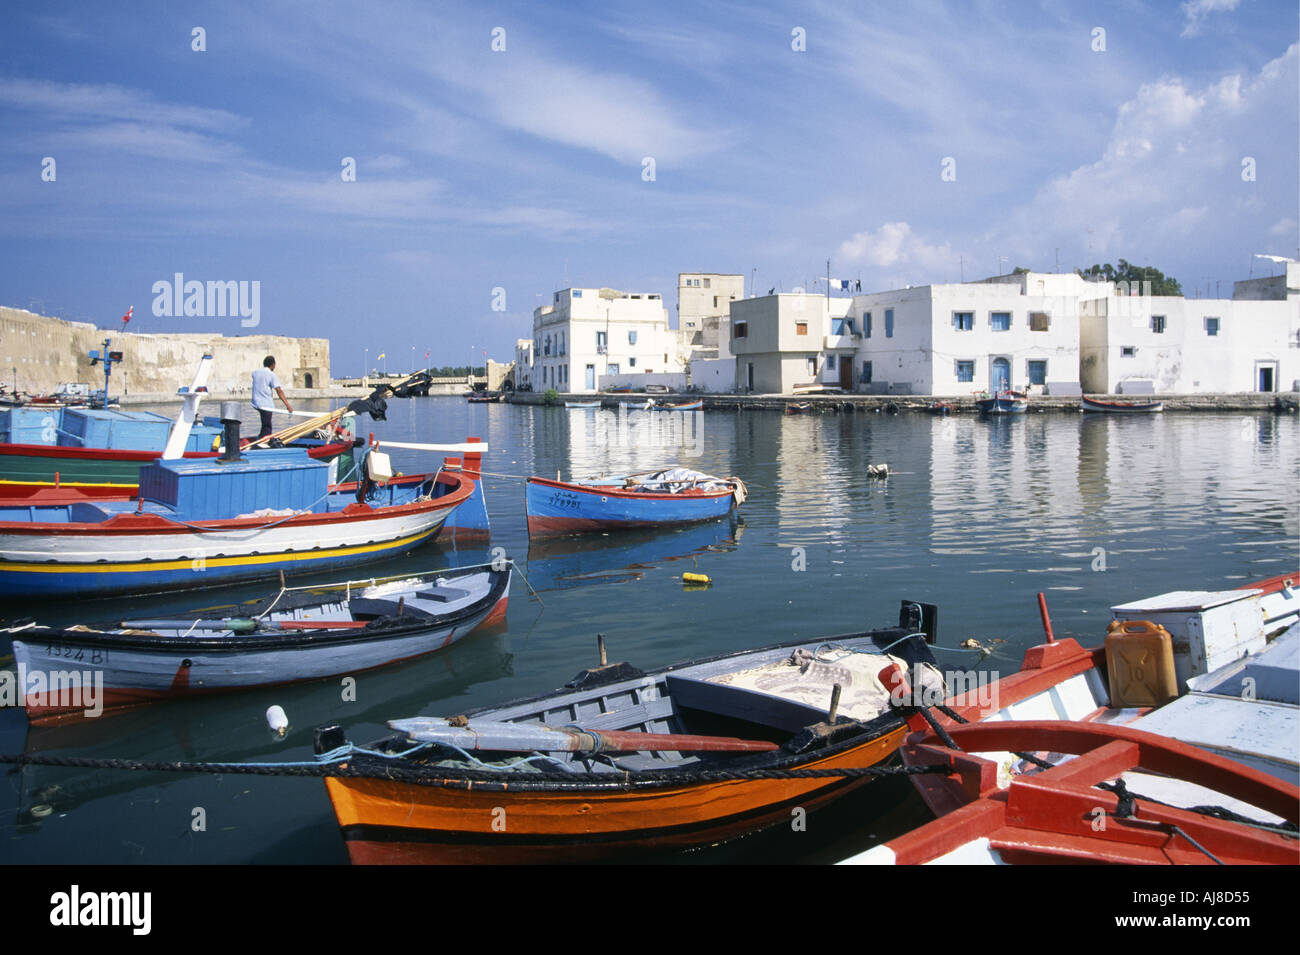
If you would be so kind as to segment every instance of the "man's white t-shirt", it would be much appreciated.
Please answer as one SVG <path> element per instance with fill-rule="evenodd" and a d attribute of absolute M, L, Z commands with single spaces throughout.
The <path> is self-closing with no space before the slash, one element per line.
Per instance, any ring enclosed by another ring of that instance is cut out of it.
<path fill-rule="evenodd" d="M 255 369 L 252 378 L 252 393 L 251 402 L 254 408 L 260 410 L 274 410 L 273 398 L 275 389 L 280 388 L 281 384 L 272 370 L 266 367 Z"/>

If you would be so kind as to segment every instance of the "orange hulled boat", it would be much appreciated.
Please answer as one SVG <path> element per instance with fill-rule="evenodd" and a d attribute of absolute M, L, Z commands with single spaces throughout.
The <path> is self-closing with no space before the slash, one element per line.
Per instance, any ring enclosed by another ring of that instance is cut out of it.
<path fill-rule="evenodd" d="M 920 624 L 920 607 L 907 603 L 898 627 L 792 643 L 686 663 L 647 673 L 619 662 L 587 670 L 555 693 L 444 719 L 423 717 L 389 722 L 397 734 L 363 748 L 349 746 L 337 725 L 317 730 L 318 754 L 350 752 L 345 773 L 325 781 L 353 863 L 497 863 L 626 860 L 715 845 L 800 818 L 866 783 L 894 756 L 907 727 L 877 674 L 896 666 L 921 683 L 940 679 Z"/>

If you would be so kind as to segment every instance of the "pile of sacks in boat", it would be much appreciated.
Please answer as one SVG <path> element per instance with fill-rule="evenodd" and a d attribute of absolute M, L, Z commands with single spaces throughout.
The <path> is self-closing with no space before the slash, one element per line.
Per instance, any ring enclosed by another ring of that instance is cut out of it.
<path fill-rule="evenodd" d="M 737 478 L 724 479 L 686 468 L 679 467 L 657 471 L 645 476 L 627 478 L 624 487 L 629 490 L 642 490 L 655 493 L 677 493 L 690 490 L 721 490 L 729 488 L 736 490 L 743 488 L 743 483 Z"/>

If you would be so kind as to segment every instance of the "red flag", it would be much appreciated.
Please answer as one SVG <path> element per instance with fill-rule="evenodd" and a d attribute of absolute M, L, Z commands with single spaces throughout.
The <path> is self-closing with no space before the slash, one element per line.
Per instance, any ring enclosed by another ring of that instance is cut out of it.
<path fill-rule="evenodd" d="M 124 325 L 129 322 L 133 315 L 134 307 L 130 306 L 127 313 L 121 319 Z"/>
<path fill-rule="evenodd" d="M 430 356 L 430 352 L 426 351 L 426 358 L 427 360 Z"/>

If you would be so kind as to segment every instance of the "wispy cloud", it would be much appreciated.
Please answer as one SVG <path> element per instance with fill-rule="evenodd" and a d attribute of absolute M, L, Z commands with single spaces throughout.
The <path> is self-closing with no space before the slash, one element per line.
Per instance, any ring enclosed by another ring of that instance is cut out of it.
<path fill-rule="evenodd" d="M 1198 35 L 1205 21 L 1211 13 L 1222 12 L 1231 12 L 1239 6 L 1241 0 L 1190 0 L 1182 4 L 1182 11 L 1184 15 L 1184 25 L 1181 36 L 1188 37 Z"/>

